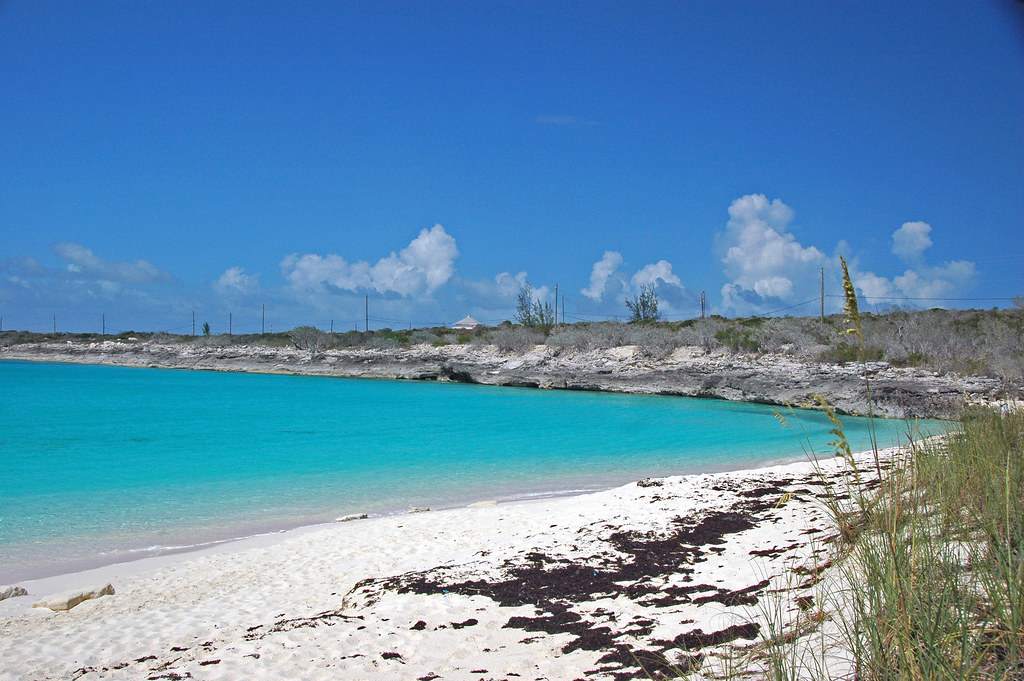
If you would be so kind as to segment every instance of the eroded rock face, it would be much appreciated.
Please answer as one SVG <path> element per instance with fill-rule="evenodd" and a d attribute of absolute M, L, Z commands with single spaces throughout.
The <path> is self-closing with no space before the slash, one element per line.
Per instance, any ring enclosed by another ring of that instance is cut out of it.
<path fill-rule="evenodd" d="M 147 367 L 460 382 L 522 387 L 690 396 L 772 404 L 815 407 L 813 395 L 820 395 L 840 413 L 866 415 L 868 411 L 867 381 L 870 385 L 873 414 L 891 417 L 952 417 L 966 401 L 987 401 L 1003 397 L 1007 387 L 997 379 L 936 373 L 912 368 L 896 368 L 884 362 L 838 364 L 801 361 L 785 355 L 736 355 L 720 351 L 706 352 L 698 348 L 683 348 L 664 358 L 645 357 L 632 346 L 583 351 L 539 345 L 521 354 L 504 354 L 494 346 L 452 345 L 437 348 L 425 345 L 388 349 L 328 349 L 312 360 L 308 353 L 293 349 L 243 345 L 219 347 L 188 343 L 126 342 L 79 343 L 66 341 L 0 347 L 0 359 L 46 360 Z"/>
<path fill-rule="evenodd" d="M 78 590 L 70 591 L 45 597 L 33 604 L 33 608 L 47 608 L 54 611 L 64 611 L 69 610 L 85 601 L 108 595 L 112 595 L 116 592 L 111 584 L 101 585 Z"/>

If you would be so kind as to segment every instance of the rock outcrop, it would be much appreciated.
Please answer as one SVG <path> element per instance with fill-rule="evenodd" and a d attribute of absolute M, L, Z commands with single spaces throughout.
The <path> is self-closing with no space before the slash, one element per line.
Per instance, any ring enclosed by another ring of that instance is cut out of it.
<path fill-rule="evenodd" d="M 882 362 L 836 364 L 802 361 L 783 354 L 743 355 L 684 347 L 663 358 L 646 357 L 634 346 L 584 351 L 538 345 L 521 354 L 500 352 L 495 346 L 466 344 L 435 347 L 423 345 L 390 349 L 330 349 L 316 355 L 290 348 L 243 345 L 217 346 L 195 342 L 111 341 L 92 343 L 66 341 L 25 344 L 0 347 L 0 359 L 57 361 L 143 367 L 461 382 L 507 386 L 685 396 L 814 407 L 813 395 L 820 395 L 840 413 L 863 415 L 868 414 L 868 384 L 874 414 L 892 417 L 953 417 L 966 401 L 987 401 L 1021 397 L 1019 389 L 1009 391 L 1002 381 L 993 378 L 939 373 L 913 368 L 898 368 Z"/>

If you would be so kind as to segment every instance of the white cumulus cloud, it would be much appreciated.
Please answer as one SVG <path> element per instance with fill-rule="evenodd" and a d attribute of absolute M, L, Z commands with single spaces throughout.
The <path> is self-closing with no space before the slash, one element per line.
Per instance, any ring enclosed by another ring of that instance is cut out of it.
<path fill-rule="evenodd" d="M 494 278 L 496 290 L 499 295 L 505 298 L 513 298 L 527 284 L 527 274 L 524 270 L 514 275 L 508 272 L 502 272 Z"/>
<path fill-rule="evenodd" d="M 788 302 L 805 290 L 810 291 L 817 278 L 818 270 L 828 258 L 815 246 L 804 246 L 787 230 L 794 217 L 793 210 L 779 199 L 769 201 L 764 194 L 751 194 L 735 200 L 729 207 L 729 219 L 725 232 L 719 235 L 719 244 L 724 254 L 721 259 L 730 282 L 722 287 L 723 305 L 736 311 L 749 311 L 767 298 Z"/>
<path fill-rule="evenodd" d="M 850 262 L 849 267 L 851 280 L 854 284 L 859 296 L 864 298 L 868 303 L 880 300 L 884 300 L 893 296 L 897 293 L 897 286 L 887 278 L 868 271 L 859 271 L 854 263 Z"/>
<path fill-rule="evenodd" d="M 619 252 L 609 250 L 604 253 L 601 260 L 595 263 L 592 268 L 589 286 L 581 290 L 582 294 L 598 302 L 602 297 L 607 287 L 609 279 L 616 273 L 624 260 Z"/>
<path fill-rule="evenodd" d="M 646 265 L 630 276 L 620 270 L 624 261 L 622 255 L 615 251 L 606 251 L 601 259 L 592 266 L 589 286 L 581 290 L 582 294 L 594 302 L 600 302 L 607 297 L 613 298 L 623 295 L 627 295 L 645 285 L 660 285 L 683 289 L 681 279 L 674 274 L 672 264 L 665 259 Z"/>
<path fill-rule="evenodd" d="M 254 292 L 259 289 L 258 275 L 247 275 L 242 267 L 235 266 L 228 269 L 213 283 L 212 287 L 218 294 L 222 295 L 245 294 Z"/>
<path fill-rule="evenodd" d="M 646 265 L 640 270 L 634 274 L 630 281 L 631 285 L 634 289 L 638 289 L 642 286 L 647 285 L 655 285 L 659 281 L 673 286 L 682 287 L 682 282 L 672 271 L 672 264 L 665 260 L 661 260 L 656 263 Z"/>
<path fill-rule="evenodd" d="M 892 252 L 904 260 L 912 261 L 918 259 L 925 250 L 934 244 L 929 236 L 932 228 L 927 222 L 906 222 L 892 234 Z"/>
<path fill-rule="evenodd" d="M 342 256 L 334 254 L 323 256 L 317 254 L 289 255 L 280 262 L 282 270 L 294 291 L 318 293 L 334 290 L 356 291 L 362 289 L 371 289 L 381 293 L 394 293 L 408 297 L 429 295 L 449 280 L 455 272 L 455 261 L 459 254 L 454 239 L 438 223 L 431 229 L 423 229 L 409 245 L 397 253 L 393 252 L 372 265 L 367 262 L 348 263 Z"/>
<path fill-rule="evenodd" d="M 624 259 L 620 252 L 608 250 L 592 267 L 589 286 L 581 290 L 584 297 L 582 313 L 592 315 L 619 315 L 623 313 L 625 301 L 634 298 L 643 286 L 656 286 L 659 300 L 659 311 L 666 315 L 681 314 L 694 308 L 696 299 L 685 287 L 681 279 L 673 271 L 673 264 L 665 259 L 645 265 L 631 274 L 623 269 Z"/>
<path fill-rule="evenodd" d="M 754 283 L 754 291 L 763 298 L 772 298 L 787 299 L 793 294 L 793 283 L 789 278 L 781 276 L 768 276 L 760 279 Z"/>

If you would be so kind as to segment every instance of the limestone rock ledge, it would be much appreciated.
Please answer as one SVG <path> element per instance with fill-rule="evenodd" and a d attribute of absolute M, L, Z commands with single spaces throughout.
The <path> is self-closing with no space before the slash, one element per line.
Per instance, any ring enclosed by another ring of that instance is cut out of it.
<path fill-rule="evenodd" d="M 413 346 L 389 349 L 329 349 L 314 356 L 293 348 L 241 345 L 210 345 L 203 342 L 111 341 L 98 342 L 59 341 L 0 346 L 0 359 L 72 362 L 142 367 L 460 382 L 508 386 L 701 397 L 793 406 L 816 407 L 812 395 L 821 394 L 839 413 L 862 415 L 869 413 L 865 378 L 870 381 L 873 414 L 891 417 L 954 417 L 964 403 L 1022 398 L 1021 388 L 990 377 L 943 374 L 915 368 L 900 368 L 881 362 L 835 364 L 803 361 L 784 354 L 742 355 L 683 346 L 664 358 L 647 357 L 633 346 L 583 351 L 540 345 L 521 353 L 504 353 L 492 345 Z"/>

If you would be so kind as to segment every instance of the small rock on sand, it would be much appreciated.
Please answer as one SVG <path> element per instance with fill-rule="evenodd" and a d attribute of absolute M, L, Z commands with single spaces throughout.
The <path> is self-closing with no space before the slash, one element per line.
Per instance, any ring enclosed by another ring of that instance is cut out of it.
<path fill-rule="evenodd" d="M 46 608 L 56 611 L 66 611 L 87 600 L 98 598 L 102 596 L 115 594 L 114 589 L 110 583 L 105 585 L 51 595 L 40 600 L 32 605 L 36 608 Z"/>
<path fill-rule="evenodd" d="M 338 517 L 335 522 L 347 522 L 365 519 L 368 518 L 368 514 L 364 513 L 356 513 Z"/>
<path fill-rule="evenodd" d="M 0 586 L 0 601 L 15 597 L 28 595 L 28 592 L 23 587 L 10 585 L 12 586 Z"/>

